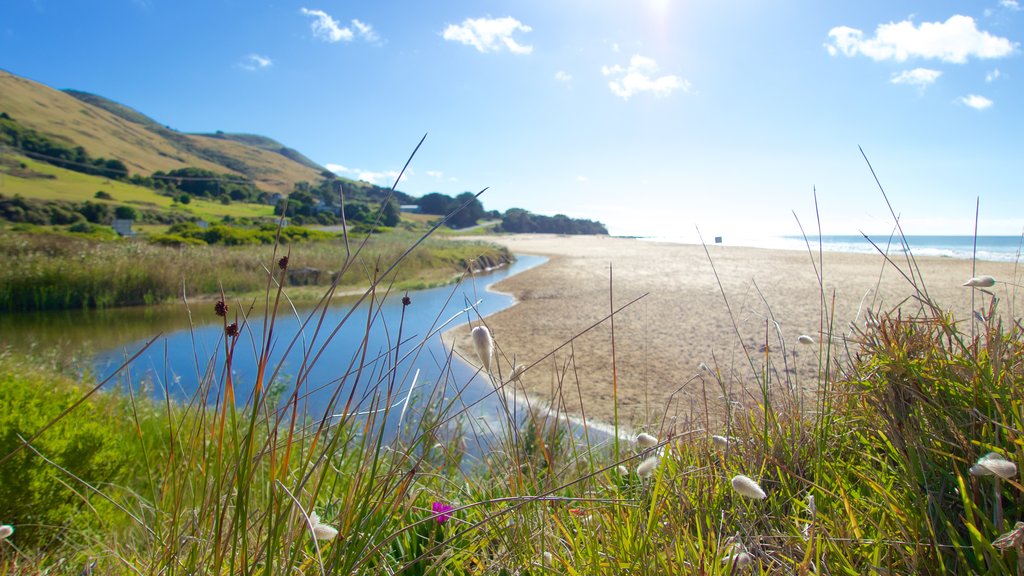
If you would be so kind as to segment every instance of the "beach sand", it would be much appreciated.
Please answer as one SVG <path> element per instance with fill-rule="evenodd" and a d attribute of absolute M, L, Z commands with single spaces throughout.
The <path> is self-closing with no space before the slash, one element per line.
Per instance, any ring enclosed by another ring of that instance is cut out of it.
<path fill-rule="evenodd" d="M 775 365 L 772 389 L 817 389 L 819 344 L 829 329 L 823 324 L 821 294 L 814 266 L 822 271 L 836 352 L 848 349 L 856 353 L 856 343 L 844 344 L 843 337 L 851 338 L 851 322 L 863 329 L 868 311 L 887 312 L 900 307 L 904 316 L 920 309 L 913 286 L 880 255 L 825 252 L 823 266 L 806 251 L 786 251 L 712 245 L 686 245 L 597 236 L 510 235 L 485 238 L 508 247 L 515 253 L 548 256 L 548 263 L 500 282 L 493 289 L 513 294 L 518 304 L 483 320 L 494 336 L 503 381 L 508 380 L 513 357 L 519 366 L 531 366 L 519 383 L 534 402 L 549 403 L 558 410 L 609 424 L 613 419 L 613 372 L 617 385 L 619 423 L 635 429 L 658 431 L 666 427 L 713 423 L 724 418 L 727 398 L 750 406 L 762 400 L 754 375 L 762 370 L 766 341 Z M 1011 282 L 1016 271 L 1013 263 L 978 262 L 976 274 L 972 274 L 972 261 L 940 258 L 917 258 L 923 283 L 933 301 L 963 322 L 971 319 L 972 290 L 961 285 L 973 275 L 988 274 Z M 478 366 L 466 326 L 450 331 L 461 356 Z M 994 289 L 1004 313 L 1017 301 L 1012 287 L 1000 282 Z M 602 320 L 616 308 L 643 297 L 614 316 L 615 370 L 612 361 L 612 322 Z M 909 274 L 905 256 L 895 251 L 891 259 Z M 975 291 L 975 310 L 987 305 L 989 296 Z M 814 337 L 814 345 L 798 345 L 800 334 Z"/>

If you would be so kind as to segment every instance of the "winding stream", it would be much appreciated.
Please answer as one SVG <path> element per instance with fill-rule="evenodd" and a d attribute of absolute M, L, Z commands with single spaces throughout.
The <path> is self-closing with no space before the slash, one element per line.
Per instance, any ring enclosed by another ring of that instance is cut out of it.
<path fill-rule="evenodd" d="M 481 401 L 469 414 L 486 422 L 498 416 L 498 403 L 490 383 L 443 345 L 440 334 L 471 319 L 475 320 L 511 306 L 515 300 L 509 295 L 488 290 L 489 285 L 545 262 L 544 257 L 518 256 L 513 265 L 467 278 L 462 284 L 409 292 L 410 305 L 402 306 L 403 292 L 380 296 L 371 309 L 366 302 L 356 305 L 352 299 L 330 305 L 318 330 L 321 314 L 310 307 L 293 310 L 283 304 L 273 327 L 268 374 L 277 373 L 269 387 L 286 401 L 298 380 L 303 412 L 312 419 L 330 415 L 331 400 L 337 393 L 342 408 L 351 395 L 350 411 L 364 410 L 389 396 L 397 401 L 409 396 L 422 402 L 436 389 L 449 398 L 458 398 L 452 410 Z M 222 320 L 214 314 L 211 302 L 186 306 L 182 304 L 134 308 L 5 315 L 0 318 L 0 345 L 27 346 L 83 359 L 99 380 L 105 378 L 158 334 L 156 340 L 117 377 L 120 382 L 162 398 L 191 402 L 202 382 L 209 384 L 207 402 L 214 401 L 224 379 L 225 338 Z M 234 350 L 232 366 L 236 402 L 243 405 L 251 395 L 264 328 L 264 317 L 252 311 L 245 322 L 238 310 L 251 304 L 229 301 L 229 321 L 237 319 L 242 329 Z M 398 429 L 389 419 L 390 434 Z M 261 301 L 252 308 L 263 309 Z"/>

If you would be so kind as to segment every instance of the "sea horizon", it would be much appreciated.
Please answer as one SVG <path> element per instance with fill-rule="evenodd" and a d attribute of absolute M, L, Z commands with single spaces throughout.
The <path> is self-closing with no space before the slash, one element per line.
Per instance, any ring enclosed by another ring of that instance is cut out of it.
<path fill-rule="evenodd" d="M 884 252 L 890 255 L 903 253 L 905 249 L 901 237 L 893 235 L 815 235 L 806 237 L 795 235 L 735 236 L 719 236 L 705 239 L 706 243 L 726 246 L 747 247 L 777 250 L 811 250 L 816 251 L 820 248 L 827 252 L 837 252 L 875 254 Z M 997 235 L 980 236 L 962 235 L 910 235 L 903 237 L 913 256 L 931 256 L 945 258 L 1000 262 L 1014 262 L 1019 260 L 1024 240 L 1023 236 Z M 665 236 L 637 236 L 639 240 L 685 244 L 701 244 L 692 238 Z"/>

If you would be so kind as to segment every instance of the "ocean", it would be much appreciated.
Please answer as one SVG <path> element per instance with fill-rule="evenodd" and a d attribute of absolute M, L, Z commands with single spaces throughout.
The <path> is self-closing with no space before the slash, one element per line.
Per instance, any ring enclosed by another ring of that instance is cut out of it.
<path fill-rule="evenodd" d="M 1021 236 L 984 236 L 921 235 L 906 237 L 906 243 L 914 256 L 932 256 L 959 259 L 1012 262 L 1019 260 L 1023 240 Z M 870 235 L 871 242 L 862 235 L 825 235 L 820 237 L 821 248 L 825 251 L 876 254 L 881 250 L 891 255 L 901 255 L 904 249 L 899 237 Z M 808 236 L 806 240 L 799 236 L 776 236 L 755 238 L 736 238 L 722 237 L 720 244 L 728 246 L 740 246 L 773 249 L 806 251 L 808 243 L 816 253 L 819 246 L 819 236 Z M 692 244 L 692 240 L 667 237 L 651 237 L 645 239 Z M 705 238 L 709 244 L 714 243 L 716 238 Z"/>

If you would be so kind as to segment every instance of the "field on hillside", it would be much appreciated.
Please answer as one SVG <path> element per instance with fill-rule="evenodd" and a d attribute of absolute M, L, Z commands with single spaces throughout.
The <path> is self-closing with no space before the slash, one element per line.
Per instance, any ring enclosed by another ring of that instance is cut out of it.
<path fill-rule="evenodd" d="M 130 205 L 135 207 L 178 211 L 208 220 L 218 220 L 226 216 L 237 217 L 273 217 L 273 207 L 268 205 L 236 203 L 225 205 L 218 202 L 195 198 L 187 205 L 178 204 L 170 197 L 161 195 L 150 189 L 123 182 L 63 169 L 44 163 L 25 158 L 18 160 L 26 165 L 26 170 L 38 175 L 26 178 L 10 174 L 0 175 L 0 194 L 11 197 L 17 194 L 29 199 L 73 201 L 78 202 L 90 201 L 118 205 Z M 95 198 L 96 191 L 104 191 L 112 196 L 113 200 L 99 200 Z"/>

